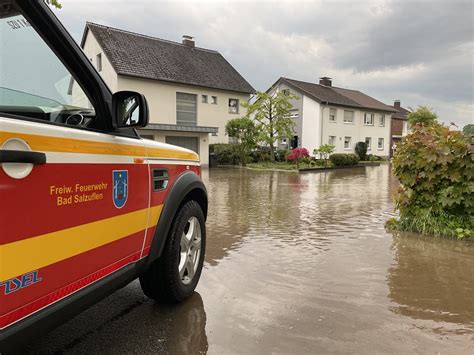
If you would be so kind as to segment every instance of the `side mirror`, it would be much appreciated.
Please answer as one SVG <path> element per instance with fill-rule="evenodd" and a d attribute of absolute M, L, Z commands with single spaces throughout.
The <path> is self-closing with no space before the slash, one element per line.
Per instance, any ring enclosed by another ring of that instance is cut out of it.
<path fill-rule="evenodd" d="M 113 94 L 112 99 L 112 123 L 114 128 L 141 127 L 148 125 L 149 117 L 148 105 L 145 96 L 139 93 L 130 91 L 120 91 Z"/>

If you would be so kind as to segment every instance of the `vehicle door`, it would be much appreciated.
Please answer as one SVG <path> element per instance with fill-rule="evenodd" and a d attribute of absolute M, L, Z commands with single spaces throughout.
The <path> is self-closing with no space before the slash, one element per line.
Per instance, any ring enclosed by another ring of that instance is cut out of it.
<path fill-rule="evenodd" d="M 40 36 L 35 26 L 19 13 L 14 11 L 0 15 L 0 199 L 1 203 L 0 224 L 0 330 L 13 323 L 85 287 L 139 259 L 142 251 L 148 218 L 149 194 L 148 166 L 143 163 L 146 152 L 142 140 L 132 136 L 112 134 L 108 130 L 103 109 L 89 87 L 79 85 L 63 57 L 59 58 Z"/>

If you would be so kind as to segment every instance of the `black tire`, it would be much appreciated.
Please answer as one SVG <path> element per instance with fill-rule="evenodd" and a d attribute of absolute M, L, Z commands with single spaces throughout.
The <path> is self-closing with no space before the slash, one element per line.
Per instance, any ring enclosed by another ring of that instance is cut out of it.
<path fill-rule="evenodd" d="M 178 212 L 175 218 L 164 248 L 161 256 L 139 278 L 142 289 L 145 295 L 159 302 L 172 303 L 180 302 L 192 295 L 198 283 L 202 270 L 204 259 L 206 243 L 206 235 L 205 220 L 203 212 L 199 204 L 196 201 L 192 200 L 185 203 Z M 199 221 L 201 233 L 201 250 L 197 264 L 197 268 L 193 277 L 187 284 L 182 281 L 179 273 L 179 269 L 181 246 L 181 238 L 188 222 L 193 216 Z"/>

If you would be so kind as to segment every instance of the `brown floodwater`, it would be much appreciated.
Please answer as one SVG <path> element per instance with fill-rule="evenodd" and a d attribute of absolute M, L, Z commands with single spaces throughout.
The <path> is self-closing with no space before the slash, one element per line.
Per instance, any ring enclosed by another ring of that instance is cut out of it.
<path fill-rule="evenodd" d="M 214 354 L 325 353 L 474 353 L 474 243 L 398 233 L 394 234 L 384 231 L 384 222 L 394 215 L 392 195 L 398 186 L 387 165 L 375 167 L 302 174 L 234 169 L 211 169 L 203 172 L 209 195 L 208 240 L 205 269 L 195 295 L 182 304 L 174 306 L 157 305 L 143 296 L 136 281 L 31 345 L 29 350 L 34 352 L 109 353 L 210 353 Z"/>

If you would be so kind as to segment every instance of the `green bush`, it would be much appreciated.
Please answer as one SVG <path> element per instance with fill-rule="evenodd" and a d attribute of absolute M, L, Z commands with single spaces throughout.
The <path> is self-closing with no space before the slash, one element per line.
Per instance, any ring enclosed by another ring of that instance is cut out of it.
<path fill-rule="evenodd" d="M 275 156 L 275 160 L 278 162 L 283 162 L 287 160 L 287 157 L 291 150 L 289 149 L 277 149 Z"/>
<path fill-rule="evenodd" d="M 382 157 L 372 154 L 368 154 L 366 157 L 367 160 L 370 161 L 382 161 L 383 159 Z"/>
<path fill-rule="evenodd" d="M 414 131 L 405 137 L 402 143 L 396 151 L 392 161 L 395 174 L 398 178 L 401 184 L 396 196 L 396 207 L 400 213 L 400 220 L 390 223 L 398 229 L 428 234 L 467 237 L 471 236 L 474 228 L 474 147 L 460 131 L 451 131 L 445 126 L 435 123 L 429 126 L 416 125 Z"/>
<path fill-rule="evenodd" d="M 362 160 L 366 160 L 367 146 L 368 145 L 364 142 L 360 141 L 361 142 L 357 142 L 355 148 L 355 152 L 361 161 Z"/>
<path fill-rule="evenodd" d="M 209 152 L 216 154 L 218 165 L 238 165 L 240 162 L 240 158 L 235 144 L 229 144 L 220 143 L 214 144 L 209 145 Z"/>
<path fill-rule="evenodd" d="M 330 156 L 330 161 L 336 166 L 352 166 L 357 165 L 359 161 L 359 157 L 357 155 L 350 153 L 351 154 L 341 153 L 335 153 Z"/>

